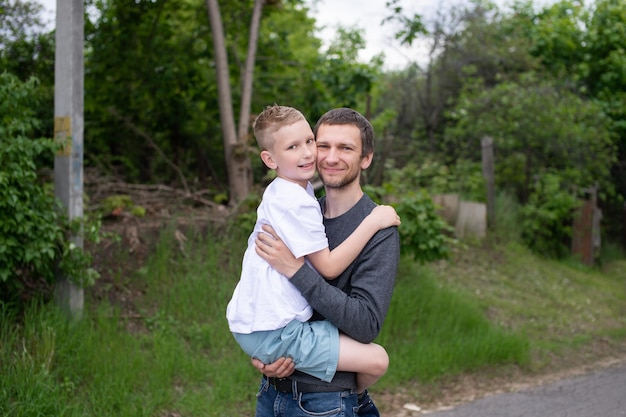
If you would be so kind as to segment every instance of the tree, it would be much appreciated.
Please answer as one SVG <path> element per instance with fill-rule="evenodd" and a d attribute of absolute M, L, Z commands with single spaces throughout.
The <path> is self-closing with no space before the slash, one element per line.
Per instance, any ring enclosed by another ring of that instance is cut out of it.
<path fill-rule="evenodd" d="M 623 236 L 623 202 L 626 196 L 626 8 L 622 0 L 597 0 L 585 7 L 583 2 L 575 0 L 563 0 L 534 12 L 531 3 L 518 3 L 514 8 L 515 14 L 511 21 L 530 42 L 529 52 L 541 60 L 542 67 L 552 75 L 568 82 L 572 89 L 576 89 L 581 96 L 590 98 L 598 103 L 603 111 L 608 117 L 605 123 L 617 148 L 617 161 L 611 167 L 613 185 L 616 191 L 616 195 L 604 195 L 601 201 L 604 212 L 604 223 L 612 236 Z"/>
<path fill-rule="evenodd" d="M 581 65 L 584 61 L 585 28 L 588 12 L 581 1 L 575 0 L 562 0 L 535 11 L 532 2 L 520 2 L 513 5 L 512 13 L 504 22 L 509 32 L 519 39 L 526 41 L 526 49 L 529 54 L 539 59 L 542 67 L 555 78 L 567 79 L 574 84 L 580 80 Z"/>
<path fill-rule="evenodd" d="M 399 22 L 395 36 L 407 45 L 419 41 L 428 48 L 425 61 L 416 59 L 405 71 L 392 74 L 388 77 L 393 86 L 381 101 L 385 103 L 400 101 L 398 108 L 397 135 L 404 138 L 413 137 L 413 146 L 424 152 L 445 154 L 449 152 L 440 139 L 447 124 L 446 114 L 454 105 L 466 81 L 470 77 L 482 79 L 486 86 L 492 86 L 507 79 L 515 78 L 521 73 L 537 66 L 527 51 L 528 42 L 513 33 L 513 27 L 506 25 L 506 15 L 500 12 L 496 5 L 487 1 L 476 1 L 465 7 L 453 8 L 446 12 L 440 10 L 431 21 L 422 22 L 418 15 L 407 19 L 401 7 L 394 7 L 392 15 L 385 20 Z"/>
<path fill-rule="evenodd" d="M 613 175 L 622 199 L 626 199 L 626 5 L 620 0 L 598 0 L 587 26 L 588 30 L 585 39 L 584 81 L 591 94 L 601 102 L 604 110 L 609 116 L 611 120 L 610 128 L 614 135 L 614 139 L 619 149 L 619 161 L 613 168 Z"/>
<path fill-rule="evenodd" d="M 213 40 L 220 113 L 223 135 L 225 158 L 228 171 L 230 197 L 229 201 L 230 205 L 235 205 L 246 197 L 252 185 L 252 170 L 248 151 L 250 107 L 252 90 L 253 73 L 261 14 L 264 0 L 255 0 L 254 9 L 251 22 L 247 56 L 243 75 L 239 122 L 239 127 L 236 132 L 232 104 L 229 68 L 226 50 L 226 44 L 219 5 L 217 0 L 206 0 Z"/>
<path fill-rule="evenodd" d="M 220 68 L 222 91 L 218 93 L 217 66 L 216 51 L 206 2 L 199 3 L 193 0 L 162 0 L 135 3 L 116 0 L 102 0 L 95 3 L 99 9 L 86 24 L 85 113 L 85 146 L 86 168 L 95 167 L 131 182 L 162 183 L 185 188 L 201 187 L 209 192 L 204 197 L 222 203 L 233 193 L 229 181 L 240 177 L 244 195 L 251 182 L 251 174 L 259 181 L 265 173 L 250 134 L 250 122 L 264 107 L 277 101 L 300 108 L 311 122 L 329 108 L 342 105 L 361 105 L 366 102 L 368 89 L 374 84 L 379 68 L 352 61 L 351 55 L 329 54 L 320 50 L 321 42 L 315 35 L 315 22 L 301 0 L 269 1 L 262 9 L 263 16 L 254 17 L 254 0 L 219 2 L 219 8 L 226 62 Z M 226 89 L 230 97 L 230 128 L 221 120 L 219 101 Z M 361 47 L 358 36 L 350 36 L 341 53 Z M 238 170 L 226 160 L 227 153 L 241 158 L 242 162 Z M 258 39 L 250 38 L 250 22 L 258 19 Z M 256 59 L 252 58 L 250 43 L 256 43 Z M 225 139 L 225 131 L 229 131 L 230 139 Z"/>
<path fill-rule="evenodd" d="M 210 81 L 210 69 L 207 64 L 211 51 L 206 42 L 209 36 L 203 5 L 187 1 L 165 1 L 132 3 L 116 0 L 99 1 L 99 11 L 94 22 L 86 21 L 85 92 L 85 155 L 87 164 L 134 182 L 162 182 L 185 188 L 186 177 L 199 179 L 198 183 L 206 186 L 206 181 L 213 181 L 214 188 L 220 189 L 222 147 L 206 137 L 217 133 L 217 110 L 205 103 L 216 102 L 215 90 Z"/>
<path fill-rule="evenodd" d="M 447 126 L 445 139 L 456 153 L 453 157 L 480 160 L 480 141 L 483 136 L 493 137 L 496 150 L 496 178 L 500 187 L 514 191 L 522 202 L 527 201 L 534 178 L 550 173 L 556 173 L 568 185 L 582 189 L 596 185 L 606 193 L 611 193 L 610 168 L 615 161 L 615 149 L 606 126 L 606 118 L 597 103 L 579 97 L 553 80 L 545 79 L 534 73 L 527 73 L 517 82 L 505 82 L 488 89 L 480 80 L 467 86 L 449 117 L 454 123 Z"/>
<path fill-rule="evenodd" d="M 42 5 L 34 1 L 26 0 L 22 1 L 8 1 L 0 2 L 0 68 L 16 76 L 22 81 L 26 81 L 35 76 L 40 81 L 35 84 L 41 99 L 32 104 L 37 106 L 35 110 L 36 115 L 43 123 L 36 127 L 34 133 L 38 136 L 51 136 L 53 120 L 54 72 L 54 34 L 47 30 L 41 16 Z"/>

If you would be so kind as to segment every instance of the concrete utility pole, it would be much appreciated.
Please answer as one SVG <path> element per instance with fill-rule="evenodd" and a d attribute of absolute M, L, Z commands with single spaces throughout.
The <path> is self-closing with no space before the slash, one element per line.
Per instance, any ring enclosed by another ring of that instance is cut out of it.
<path fill-rule="evenodd" d="M 70 219 L 83 217 L 83 160 L 84 56 L 83 52 L 84 40 L 84 7 L 83 0 L 57 0 L 56 15 L 55 78 L 54 107 L 54 140 L 65 142 L 65 147 L 55 155 L 54 169 L 55 197 L 62 202 Z M 81 317 L 84 305 L 84 295 L 82 287 L 76 286 L 67 276 L 57 276 L 55 298 L 60 307 L 75 318 Z M 73 236 L 72 240 L 80 251 L 84 248 L 82 236 Z"/>

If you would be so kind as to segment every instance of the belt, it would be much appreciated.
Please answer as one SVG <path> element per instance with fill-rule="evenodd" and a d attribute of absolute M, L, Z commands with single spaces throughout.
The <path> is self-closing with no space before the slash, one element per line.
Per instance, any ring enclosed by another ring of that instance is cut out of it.
<path fill-rule="evenodd" d="M 347 388 L 343 388 L 330 385 L 322 385 L 306 383 L 298 381 L 295 381 L 289 378 L 267 378 L 269 384 L 275 388 L 277 392 L 286 393 L 292 393 L 294 389 L 294 384 L 296 392 L 338 392 L 348 390 Z"/>

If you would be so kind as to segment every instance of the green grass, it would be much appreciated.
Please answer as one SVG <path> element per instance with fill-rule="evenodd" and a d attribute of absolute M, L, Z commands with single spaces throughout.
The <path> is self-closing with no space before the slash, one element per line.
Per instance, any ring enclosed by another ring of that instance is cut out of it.
<path fill-rule="evenodd" d="M 429 382 L 441 376 L 477 369 L 484 366 L 509 363 L 526 364 L 529 357 L 529 343 L 525 337 L 502 328 L 489 322 L 477 303 L 471 298 L 457 291 L 442 285 L 437 276 L 427 268 L 419 267 L 414 264 L 403 262 L 400 269 L 391 307 L 384 327 L 378 341 L 387 348 L 391 358 L 390 369 L 379 385 L 392 387 L 401 383 L 417 379 L 421 382 Z"/>
<path fill-rule="evenodd" d="M 222 233 L 220 239 L 191 236 L 183 245 L 169 232 L 165 232 L 148 263 L 132 276 L 116 278 L 115 286 L 122 286 L 134 303 L 135 314 L 88 296 L 84 320 L 69 323 L 52 305 L 30 305 L 20 318 L 7 305 L 0 308 L 0 415 L 23 416 L 213 416 L 252 415 L 259 375 L 229 333 L 224 311 L 238 278 L 245 238 Z M 453 261 L 419 266 L 403 258 L 388 318 L 377 341 L 387 347 L 391 360 L 389 371 L 371 391 L 375 392 L 396 392 L 409 383 L 436 384 L 439 379 L 456 374 L 506 366 L 536 367 L 536 362 L 547 360 L 548 354 L 586 346 L 595 339 L 618 340 L 626 339 L 626 261 L 616 257 L 600 269 L 584 268 L 572 261 L 558 262 L 538 258 L 517 244 L 487 241 L 459 249 Z"/>
<path fill-rule="evenodd" d="M 551 344 L 557 348 L 582 337 L 598 336 L 605 331 L 612 331 L 626 326 L 626 260 L 617 260 L 601 269 L 586 267 L 572 260 L 556 261 L 535 256 L 524 247 L 514 242 L 496 247 L 472 248 L 457 258 L 457 263 L 431 266 L 450 287 L 474 291 L 472 297 L 491 318 L 493 322 L 527 335 L 534 344 Z"/>

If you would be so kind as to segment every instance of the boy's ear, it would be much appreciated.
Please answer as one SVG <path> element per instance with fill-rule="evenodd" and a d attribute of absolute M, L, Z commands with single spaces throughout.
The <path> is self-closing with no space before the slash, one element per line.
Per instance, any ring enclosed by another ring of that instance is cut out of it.
<path fill-rule="evenodd" d="M 272 169 L 276 169 L 277 165 L 274 161 L 270 152 L 266 150 L 260 153 L 261 158 L 262 160 L 268 168 Z"/>

